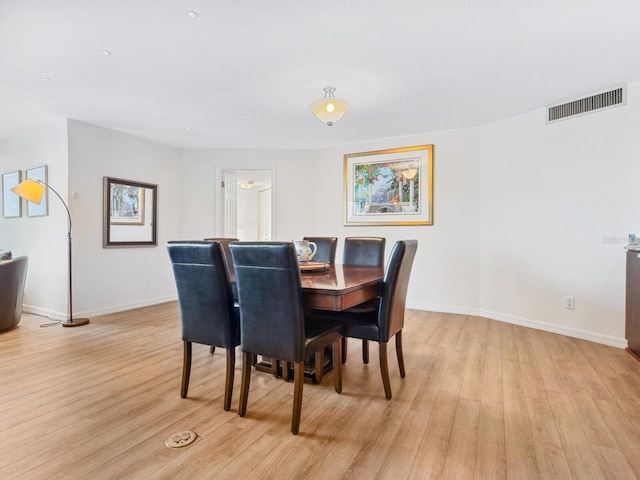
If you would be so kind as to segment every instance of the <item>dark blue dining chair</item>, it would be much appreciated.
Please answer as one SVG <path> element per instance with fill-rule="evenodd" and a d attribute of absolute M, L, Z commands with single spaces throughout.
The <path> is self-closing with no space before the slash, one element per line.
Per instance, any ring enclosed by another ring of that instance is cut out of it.
<path fill-rule="evenodd" d="M 401 377 L 405 378 L 405 370 L 402 345 L 402 331 L 404 324 L 405 307 L 409 279 L 418 243 L 417 240 L 402 240 L 395 243 L 386 267 L 378 308 L 376 309 L 358 311 L 326 312 L 327 318 L 342 322 L 344 336 L 369 341 L 379 342 L 379 357 L 381 374 L 386 398 L 392 399 L 387 357 L 387 348 L 389 340 L 395 336 L 396 352 Z"/>
<path fill-rule="evenodd" d="M 232 277 L 234 274 L 234 272 L 232 259 L 229 244 L 240 240 L 237 238 L 215 237 L 210 238 L 206 238 L 203 240 L 211 242 L 215 241 L 220 243 L 222 247 L 230 274 Z"/>
<path fill-rule="evenodd" d="M 312 260 L 317 262 L 321 262 L 335 264 L 335 259 L 338 241 L 337 237 L 311 237 L 305 236 L 302 240 L 307 240 L 316 244 L 316 252 Z"/>
<path fill-rule="evenodd" d="M 344 243 L 342 264 L 347 265 L 376 266 L 383 266 L 385 253 L 386 239 L 382 237 L 346 237 Z M 379 304 L 379 298 L 375 298 L 351 308 L 349 312 L 354 312 L 359 313 L 377 311 Z M 369 364 L 369 346 L 367 340 L 362 340 L 362 353 L 363 363 Z M 347 360 L 347 337 L 344 337 L 342 353 L 343 357 L 343 364 Z"/>
<path fill-rule="evenodd" d="M 384 260 L 386 239 L 382 237 L 347 237 L 344 242 L 342 263 L 346 265 L 379 266 L 384 265 Z"/>
<path fill-rule="evenodd" d="M 339 321 L 326 320 L 322 321 L 311 314 L 305 316 L 300 270 L 295 249 L 292 242 L 238 242 L 230 245 L 234 262 L 239 304 L 243 359 L 241 390 L 239 402 L 239 416 L 246 416 L 252 362 L 255 354 L 271 357 L 272 362 L 281 361 L 293 363 L 294 381 L 293 407 L 291 429 L 293 435 L 299 432 L 304 378 L 304 360 L 332 345 L 333 359 L 334 388 L 339 394 L 342 390 L 341 353 L 342 325 Z M 324 368 L 323 364 L 315 368 Z"/>
<path fill-rule="evenodd" d="M 224 403 L 224 410 L 230 409 L 233 388 L 235 361 L 235 347 L 240 344 L 239 317 L 238 308 L 234 304 L 227 264 L 222 246 L 219 242 L 199 241 L 171 241 L 166 245 L 172 264 L 178 295 L 181 319 L 183 346 L 183 367 L 181 397 L 186 398 L 188 389 L 192 358 L 192 342 L 226 349 L 226 373 Z"/>
<path fill-rule="evenodd" d="M 240 240 L 236 238 L 218 237 L 212 237 L 210 238 L 206 238 L 203 240 L 211 242 L 215 241 L 220 243 L 223 249 L 225 256 L 226 261 L 230 276 L 234 277 L 234 272 L 232 259 L 229 244 Z M 232 291 L 233 297 L 235 302 L 237 302 L 237 292 L 235 282 L 232 282 Z M 215 350 L 215 346 L 210 346 L 210 353 L 214 354 Z"/>

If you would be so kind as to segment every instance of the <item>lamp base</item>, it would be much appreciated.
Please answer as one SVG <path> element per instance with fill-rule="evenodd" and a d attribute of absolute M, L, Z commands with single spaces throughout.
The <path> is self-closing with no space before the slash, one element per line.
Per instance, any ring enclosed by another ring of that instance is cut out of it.
<path fill-rule="evenodd" d="M 61 324 L 64 327 L 73 327 L 85 325 L 91 322 L 89 318 L 75 318 L 71 321 L 67 320 L 68 321 L 62 321 Z"/>

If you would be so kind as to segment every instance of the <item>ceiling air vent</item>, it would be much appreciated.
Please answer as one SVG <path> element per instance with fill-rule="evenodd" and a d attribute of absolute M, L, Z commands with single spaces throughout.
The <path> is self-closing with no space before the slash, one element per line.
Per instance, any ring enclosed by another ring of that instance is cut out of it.
<path fill-rule="evenodd" d="M 595 111 L 612 108 L 626 104 L 626 87 L 623 86 L 615 89 L 572 101 L 563 104 L 550 107 L 547 110 L 547 123 L 551 123 L 572 117 L 594 112 Z"/>

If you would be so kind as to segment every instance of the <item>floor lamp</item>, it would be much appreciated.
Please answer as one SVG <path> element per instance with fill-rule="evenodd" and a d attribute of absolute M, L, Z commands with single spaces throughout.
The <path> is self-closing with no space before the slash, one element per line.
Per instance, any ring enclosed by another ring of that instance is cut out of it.
<path fill-rule="evenodd" d="M 79 326 L 88 324 L 90 320 L 87 318 L 73 318 L 73 312 L 72 293 L 73 289 L 72 276 L 72 222 L 70 213 L 66 203 L 56 190 L 46 183 L 40 180 L 27 179 L 15 187 L 11 189 L 15 194 L 33 203 L 40 204 L 46 188 L 49 188 L 60 200 L 66 209 L 68 216 L 68 266 L 69 270 L 68 274 L 69 284 L 69 319 L 60 323 L 64 326 L 69 327 Z"/>

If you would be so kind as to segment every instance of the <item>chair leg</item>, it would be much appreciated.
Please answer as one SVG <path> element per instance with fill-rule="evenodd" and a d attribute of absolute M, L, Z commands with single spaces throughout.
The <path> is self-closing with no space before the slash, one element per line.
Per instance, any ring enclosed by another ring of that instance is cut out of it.
<path fill-rule="evenodd" d="M 210 346 L 210 353 L 212 356 L 215 352 L 215 346 Z"/>
<path fill-rule="evenodd" d="M 369 345 L 367 340 L 362 340 L 362 351 L 363 363 L 368 365 L 369 361 Z"/>
<path fill-rule="evenodd" d="M 343 364 L 346 363 L 347 357 L 347 351 L 348 337 L 343 337 L 341 342 L 342 344 L 342 362 Z"/>
<path fill-rule="evenodd" d="M 288 382 L 290 379 L 290 362 L 286 361 L 282 361 L 282 376 L 283 380 Z"/>
<path fill-rule="evenodd" d="M 321 383 L 323 378 L 324 372 L 324 348 L 315 353 L 315 375 L 317 383 Z"/>
<path fill-rule="evenodd" d="M 192 343 L 188 341 L 183 341 L 183 370 L 182 374 L 181 395 L 182 398 L 186 398 L 189 384 L 190 373 L 192 358 Z"/>
<path fill-rule="evenodd" d="M 342 390 L 342 366 L 341 362 L 342 356 L 342 340 L 339 340 L 333 343 L 332 350 L 333 373 L 334 375 L 334 387 L 336 392 L 341 394 Z"/>
<path fill-rule="evenodd" d="M 252 361 L 252 354 L 243 351 L 242 371 L 241 388 L 239 403 L 239 416 L 244 417 L 246 413 L 250 381 Z"/>
<path fill-rule="evenodd" d="M 225 383 L 224 406 L 224 410 L 227 411 L 230 409 L 232 397 L 234 377 L 235 361 L 235 348 L 226 349 L 226 378 Z"/>
<path fill-rule="evenodd" d="M 402 337 L 402 330 L 399 330 L 395 336 L 396 342 L 396 351 L 399 367 L 401 378 L 405 378 L 405 368 L 403 356 Z"/>
<path fill-rule="evenodd" d="M 380 367 L 385 394 L 387 399 L 391 399 L 392 397 L 388 367 L 387 352 L 387 342 L 379 342 L 379 349 Z"/>
<path fill-rule="evenodd" d="M 271 360 L 271 369 L 273 377 L 276 378 L 278 377 L 279 364 L 279 360 L 276 359 L 272 357 Z"/>
<path fill-rule="evenodd" d="M 294 384 L 293 407 L 291 431 L 294 435 L 298 434 L 301 416 L 301 409 L 303 389 L 304 379 L 304 362 L 294 362 Z"/>

